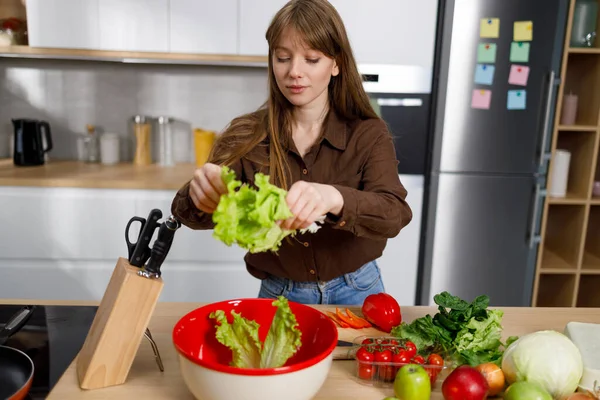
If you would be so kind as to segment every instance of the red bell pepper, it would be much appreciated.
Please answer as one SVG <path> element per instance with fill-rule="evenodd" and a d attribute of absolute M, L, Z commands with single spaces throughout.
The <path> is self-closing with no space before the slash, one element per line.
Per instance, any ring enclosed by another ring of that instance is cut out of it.
<path fill-rule="evenodd" d="M 386 293 L 377 293 L 368 296 L 363 303 L 362 309 L 362 313 L 367 321 L 368 321 L 382 330 L 388 333 L 392 330 L 392 328 L 401 324 L 402 320 L 400 307 L 397 301 L 390 295 Z"/>
<path fill-rule="evenodd" d="M 326 311 L 326 314 L 336 323 L 342 328 L 346 328 L 350 327 L 347 323 L 343 321 L 334 313 L 330 311 Z"/>
<path fill-rule="evenodd" d="M 356 329 L 361 329 L 367 326 L 365 324 L 366 321 L 360 319 L 356 319 L 346 313 L 346 314 L 336 307 L 336 314 L 340 320 L 341 319 L 344 322 L 349 325 L 349 327 Z"/>

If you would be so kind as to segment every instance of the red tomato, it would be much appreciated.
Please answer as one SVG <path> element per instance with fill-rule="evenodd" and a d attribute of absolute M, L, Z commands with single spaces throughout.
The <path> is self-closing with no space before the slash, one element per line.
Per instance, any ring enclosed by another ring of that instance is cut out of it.
<path fill-rule="evenodd" d="M 377 351 L 375 352 L 374 357 L 374 361 L 377 362 L 387 363 L 391 362 L 392 356 L 392 354 L 390 350 L 386 349 L 381 349 L 383 350 Z"/>
<path fill-rule="evenodd" d="M 370 323 L 389 333 L 393 327 L 398 326 L 402 322 L 400 306 L 394 298 L 388 294 L 384 293 L 370 294 L 363 303 L 362 308 L 362 314 Z"/>
<path fill-rule="evenodd" d="M 374 366 L 368 363 L 359 363 L 358 370 L 358 375 L 360 379 L 366 380 L 370 380 L 374 377 L 375 368 Z"/>
<path fill-rule="evenodd" d="M 436 368 L 428 368 L 426 367 L 425 369 L 430 379 L 430 384 L 432 388 L 433 388 L 437 379 L 437 377 L 440 371 Z"/>
<path fill-rule="evenodd" d="M 412 362 L 420 364 L 424 364 L 425 362 L 425 361 L 424 357 L 420 355 L 417 355 L 412 358 Z"/>
<path fill-rule="evenodd" d="M 404 343 L 404 348 L 406 348 L 408 350 L 409 358 L 413 358 L 417 353 L 417 349 L 415 344 L 412 342 L 408 340 Z"/>
<path fill-rule="evenodd" d="M 443 358 L 439 355 L 434 353 L 432 354 L 430 354 L 427 360 L 427 364 L 430 365 L 443 366 L 444 364 Z"/>
<path fill-rule="evenodd" d="M 407 350 L 403 349 L 401 349 L 397 353 L 393 355 L 392 360 L 395 363 L 406 363 L 404 364 L 410 363 L 411 357 L 409 357 Z"/>
<path fill-rule="evenodd" d="M 358 361 L 365 362 L 373 362 L 374 358 L 374 354 L 372 352 L 368 351 L 366 347 L 363 347 L 359 348 L 356 354 L 356 358 Z"/>
<path fill-rule="evenodd" d="M 368 339 L 364 339 L 361 344 L 364 345 L 374 344 L 375 342 L 375 340 L 371 338 L 366 338 Z"/>
<path fill-rule="evenodd" d="M 380 351 L 376 351 L 374 357 L 374 361 L 381 364 L 377 364 L 377 370 L 379 378 L 384 381 L 393 381 L 395 374 L 395 368 L 391 365 L 392 359 L 392 352 L 388 349 L 381 349 Z"/>

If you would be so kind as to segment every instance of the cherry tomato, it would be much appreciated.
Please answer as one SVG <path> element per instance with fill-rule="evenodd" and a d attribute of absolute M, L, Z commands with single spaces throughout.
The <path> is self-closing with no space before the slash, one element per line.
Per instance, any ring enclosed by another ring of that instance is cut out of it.
<path fill-rule="evenodd" d="M 375 368 L 372 364 L 366 363 L 359 363 L 358 370 L 358 375 L 360 379 L 367 380 L 371 380 L 373 377 L 375 373 Z"/>
<path fill-rule="evenodd" d="M 375 362 L 387 363 L 391 362 L 392 356 L 392 352 L 388 349 L 383 349 L 375 352 L 374 357 Z"/>
<path fill-rule="evenodd" d="M 393 355 L 392 360 L 395 363 L 403 363 L 405 364 L 410 363 L 411 358 L 408 353 L 406 349 L 401 349 L 397 353 Z"/>
<path fill-rule="evenodd" d="M 380 328 L 384 331 L 389 333 L 393 327 L 398 326 L 402 322 L 400 306 L 394 297 L 385 293 L 378 293 L 367 296 L 363 303 L 361 311 L 366 320 L 367 320 L 372 324 Z"/>
<path fill-rule="evenodd" d="M 379 379 L 386 381 L 390 381 L 394 379 L 395 375 L 395 368 L 391 365 L 392 359 L 392 352 L 388 349 L 382 349 L 379 351 L 375 352 L 375 356 L 374 359 L 377 364 L 377 371 Z"/>
<path fill-rule="evenodd" d="M 360 362 L 366 362 L 370 363 L 373 362 L 375 357 L 373 353 L 369 351 L 364 347 L 360 347 L 362 348 L 359 348 L 356 354 L 356 359 Z"/>
<path fill-rule="evenodd" d="M 375 342 L 375 340 L 371 338 L 366 338 L 368 339 L 364 339 L 361 344 L 364 345 L 374 344 Z"/>
<path fill-rule="evenodd" d="M 404 342 L 404 348 L 408 350 L 409 357 L 412 358 L 417 354 L 417 348 L 415 344 L 411 341 L 408 340 Z"/>
<path fill-rule="evenodd" d="M 433 388 L 437 379 L 438 373 L 439 375 L 440 370 L 436 368 L 426 367 L 425 369 L 430 379 L 430 384 L 432 388 Z"/>
<path fill-rule="evenodd" d="M 412 358 L 412 362 L 414 362 L 420 364 L 424 364 L 425 362 L 425 361 L 424 357 L 420 355 L 417 355 Z"/>
<path fill-rule="evenodd" d="M 443 358 L 440 355 L 433 353 L 428 356 L 427 363 L 429 365 L 443 366 L 444 364 Z"/>

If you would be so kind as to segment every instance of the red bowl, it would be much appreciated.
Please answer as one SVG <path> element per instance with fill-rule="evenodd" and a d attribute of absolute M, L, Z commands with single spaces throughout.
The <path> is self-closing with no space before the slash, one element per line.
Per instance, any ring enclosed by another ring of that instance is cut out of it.
<path fill-rule="evenodd" d="M 297 353 L 287 361 L 284 366 L 277 368 L 240 368 L 229 366 L 232 358 L 231 350 L 217 341 L 216 336 L 216 321 L 209 318 L 210 313 L 217 310 L 223 310 L 232 323 L 231 310 L 234 310 L 242 316 L 259 324 L 259 339 L 264 342 L 276 310 L 272 299 L 253 299 L 237 299 L 213 303 L 194 310 L 182 317 L 175 325 L 172 337 L 176 350 L 182 355 L 195 364 L 214 370 L 227 373 L 242 375 L 275 375 L 298 371 L 314 365 L 332 353 L 337 344 L 338 334 L 335 324 L 326 315 L 314 308 L 294 302 L 289 302 L 290 308 L 295 315 L 302 334 L 301 338 L 302 344 Z"/>

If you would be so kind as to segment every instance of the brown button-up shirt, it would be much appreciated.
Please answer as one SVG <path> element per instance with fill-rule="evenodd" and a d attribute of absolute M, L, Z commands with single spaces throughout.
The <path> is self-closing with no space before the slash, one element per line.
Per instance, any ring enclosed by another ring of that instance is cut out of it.
<path fill-rule="evenodd" d="M 324 134 L 302 158 L 291 141 L 285 145 L 292 179 L 291 183 L 301 180 L 332 185 L 342 194 L 344 201 L 343 209 L 339 216 L 328 215 L 324 224 L 316 233 L 298 234 L 290 240 L 284 239 L 278 252 L 247 253 L 244 259 L 249 273 L 262 280 L 270 274 L 296 281 L 326 281 L 354 271 L 363 265 L 381 256 L 388 238 L 396 236 L 412 219 L 412 212 L 406 201 L 407 192 L 399 180 L 395 151 L 392 139 L 384 122 L 380 120 L 366 120 L 344 121 L 332 111 L 325 124 Z M 189 181 L 177 193 L 172 204 L 172 214 L 190 229 L 213 229 L 212 215 L 198 210 L 189 198 Z M 254 154 L 249 154 L 231 167 L 242 182 L 253 184 L 254 174 L 259 171 L 268 174 L 268 167 L 250 160 L 264 159 L 267 146 L 257 146 Z"/>

